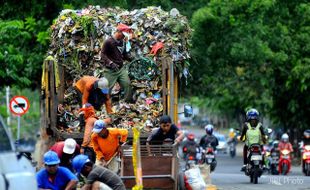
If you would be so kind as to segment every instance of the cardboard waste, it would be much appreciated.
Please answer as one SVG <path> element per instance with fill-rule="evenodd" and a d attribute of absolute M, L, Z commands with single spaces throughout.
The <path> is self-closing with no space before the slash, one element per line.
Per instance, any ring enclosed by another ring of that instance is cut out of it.
<path fill-rule="evenodd" d="M 70 99 L 70 95 L 73 84 L 80 78 L 85 75 L 101 77 L 103 72 L 104 67 L 100 62 L 100 50 L 105 40 L 112 35 L 116 28 L 117 24 L 122 23 L 129 26 L 133 29 L 134 37 L 126 45 L 126 49 L 136 59 L 130 63 L 125 63 L 128 69 L 132 87 L 134 91 L 134 97 L 135 103 L 126 103 L 120 98 L 113 101 L 113 109 L 115 113 L 112 116 L 115 127 L 130 127 L 134 121 L 143 123 L 147 120 L 155 126 L 159 116 L 163 114 L 163 107 L 161 99 L 162 87 L 161 72 L 162 64 L 161 60 L 165 57 L 170 57 L 173 61 L 175 70 L 179 73 L 184 74 L 186 78 L 188 73 L 187 69 L 188 65 L 191 29 L 186 18 L 179 13 L 177 9 L 173 9 L 169 12 L 164 11 L 159 7 L 149 7 L 130 11 L 119 8 L 102 8 L 98 6 L 90 6 L 81 10 L 63 10 L 55 21 L 51 28 L 52 30 L 51 43 L 48 54 L 52 56 L 57 61 L 58 65 L 63 66 L 65 70 L 64 78 L 65 82 L 65 101 L 64 109 L 76 116 L 79 103 L 74 99 Z M 112 96 L 119 97 L 121 93 L 119 88 L 116 84 L 112 92 Z M 67 129 L 59 126 L 59 129 L 73 132 L 75 129 Z M 105 110 L 98 114 L 104 118 L 106 115 Z"/>

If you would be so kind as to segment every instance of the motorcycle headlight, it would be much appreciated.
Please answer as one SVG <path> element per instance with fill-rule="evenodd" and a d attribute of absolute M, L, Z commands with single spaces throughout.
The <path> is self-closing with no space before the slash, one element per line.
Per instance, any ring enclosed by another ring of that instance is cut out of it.
<path fill-rule="evenodd" d="M 306 145 L 305 148 L 305 150 L 310 151 L 310 145 Z"/>
<path fill-rule="evenodd" d="M 289 151 L 287 149 L 285 149 L 280 152 L 283 152 L 281 153 L 285 155 L 289 154 Z"/>

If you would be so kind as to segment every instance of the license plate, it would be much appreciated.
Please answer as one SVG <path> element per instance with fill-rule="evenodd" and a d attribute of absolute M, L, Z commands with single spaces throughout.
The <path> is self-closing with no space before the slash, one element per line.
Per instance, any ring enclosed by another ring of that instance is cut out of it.
<path fill-rule="evenodd" d="M 206 158 L 214 158 L 216 156 L 212 155 L 206 155 Z"/>
<path fill-rule="evenodd" d="M 284 159 L 288 159 L 290 157 L 286 155 L 285 155 L 281 157 Z"/>
<path fill-rule="evenodd" d="M 251 158 L 251 160 L 262 160 L 262 156 L 260 155 L 252 155 Z"/>
<path fill-rule="evenodd" d="M 279 159 L 279 156 L 273 156 L 272 159 Z"/>

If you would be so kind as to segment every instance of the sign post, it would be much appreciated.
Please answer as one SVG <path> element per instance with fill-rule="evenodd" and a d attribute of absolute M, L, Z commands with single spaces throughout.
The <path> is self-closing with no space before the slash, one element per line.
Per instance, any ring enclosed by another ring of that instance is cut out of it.
<path fill-rule="evenodd" d="M 17 140 L 20 140 L 20 119 L 21 115 L 24 115 L 28 110 L 30 106 L 29 102 L 27 98 L 23 96 L 15 96 L 11 99 L 9 107 L 11 111 L 13 114 L 18 116 L 18 120 L 17 135 Z"/>

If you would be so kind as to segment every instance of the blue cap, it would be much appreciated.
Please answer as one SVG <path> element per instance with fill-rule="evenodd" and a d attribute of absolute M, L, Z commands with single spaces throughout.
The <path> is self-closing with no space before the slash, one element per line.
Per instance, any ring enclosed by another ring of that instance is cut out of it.
<path fill-rule="evenodd" d="M 103 88 L 105 89 L 101 89 L 102 93 L 104 94 L 108 94 L 109 93 L 109 89 L 107 88 Z"/>
<path fill-rule="evenodd" d="M 94 124 L 93 130 L 91 130 L 95 133 L 100 133 L 101 130 L 105 128 L 106 128 L 105 122 L 101 120 L 97 120 Z"/>

